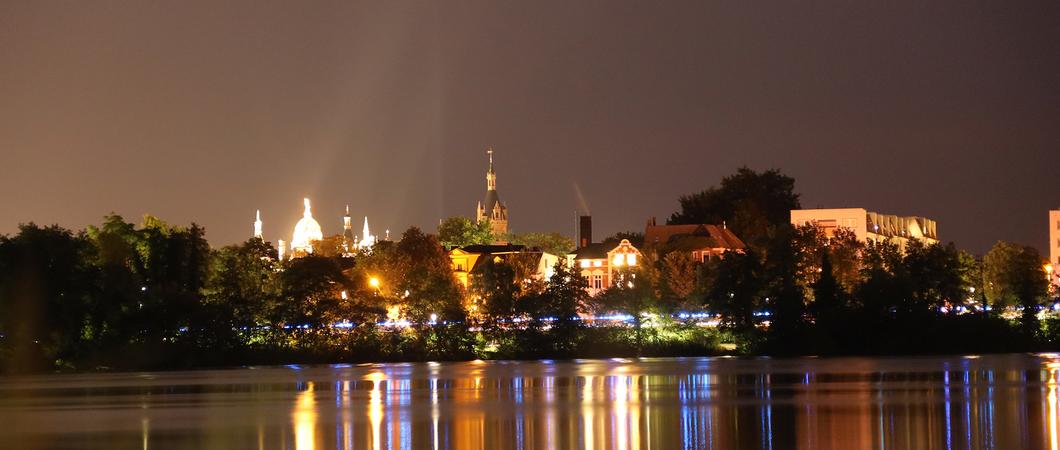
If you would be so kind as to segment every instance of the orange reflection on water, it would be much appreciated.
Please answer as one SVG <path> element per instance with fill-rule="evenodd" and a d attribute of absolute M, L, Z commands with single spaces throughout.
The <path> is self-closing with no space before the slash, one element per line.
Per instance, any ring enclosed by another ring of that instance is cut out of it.
<path fill-rule="evenodd" d="M 1048 374 L 1047 375 L 1047 384 L 1048 392 L 1047 396 L 1048 424 L 1050 443 L 1051 450 L 1060 450 L 1060 435 L 1058 435 L 1058 397 L 1057 393 L 1058 387 L 1058 375 L 1060 375 L 1060 363 L 1052 362 L 1047 365 Z"/>
<path fill-rule="evenodd" d="M 307 382 L 307 388 L 298 395 L 293 415 L 293 419 L 295 430 L 295 441 L 297 450 L 313 450 L 316 446 L 315 427 L 316 429 L 317 416 L 316 403 L 314 395 L 314 382 Z"/>
<path fill-rule="evenodd" d="M 386 378 L 384 374 L 380 372 L 372 372 L 365 377 L 372 382 L 372 388 L 369 395 L 368 412 L 368 416 L 371 428 L 371 445 L 374 450 L 379 450 L 382 445 L 382 419 L 383 421 L 382 385 Z"/>

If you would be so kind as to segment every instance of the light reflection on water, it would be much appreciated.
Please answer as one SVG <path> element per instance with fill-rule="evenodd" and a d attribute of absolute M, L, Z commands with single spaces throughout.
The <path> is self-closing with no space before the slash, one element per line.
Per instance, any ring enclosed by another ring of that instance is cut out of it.
<path fill-rule="evenodd" d="M 101 374 L 0 378 L 0 448 L 227 448 L 344 449 L 542 449 L 546 448 L 633 449 L 939 448 L 1045 448 L 1060 450 L 1060 359 L 1055 355 L 1001 355 L 997 356 L 929 358 L 741 359 L 712 358 L 391 364 L 353 366 L 264 368 L 146 374 Z"/>

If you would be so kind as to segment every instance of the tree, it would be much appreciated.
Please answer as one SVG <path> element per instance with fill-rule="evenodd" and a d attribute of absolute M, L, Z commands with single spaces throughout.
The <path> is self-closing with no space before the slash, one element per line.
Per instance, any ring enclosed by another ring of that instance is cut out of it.
<path fill-rule="evenodd" d="M 508 234 L 507 241 L 513 244 L 523 245 L 529 248 L 535 248 L 549 254 L 560 256 L 564 256 L 572 252 L 575 248 L 573 240 L 559 233 L 540 233 L 533 232 L 521 234 Z"/>
<path fill-rule="evenodd" d="M 343 269 L 336 258 L 310 255 L 289 261 L 281 276 L 282 286 L 282 300 L 277 310 L 276 321 L 288 325 L 308 325 L 316 327 L 327 325 L 347 319 L 342 312 L 342 292 L 353 289 L 352 282 L 343 273 Z"/>
<path fill-rule="evenodd" d="M 57 226 L 41 227 L 31 223 L 19 226 L 19 234 L 13 237 L 0 236 L 0 368 L 9 371 L 32 371 L 66 366 L 91 340 L 99 330 L 91 328 L 86 319 L 90 311 L 97 271 L 89 263 L 93 248 L 88 239 Z"/>
<path fill-rule="evenodd" d="M 794 179 L 774 169 L 760 173 L 746 167 L 741 167 L 737 172 L 722 179 L 720 187 L 712 187 L 698 193 L 683 196 L 679 199 L 681 210 L 672 214 L 667 223 L 674 224 L 727 223 L 730 228 L 746 242 L 755 243 L 766 237 L 770 227 L 788 223 L 790 219 L 790 211 L 800 207 L 798 194 L 794 193 Z"/>
<path fill-rule="evenodd" d="M 461 247 L 469 245 L 482 244 L 489 244 L 496 241 L 489 221 L 476 222 L 465 217 L 455 216 L 446 219 L 441 222 L 438 227 L 438 239 L 442 245 L 448 248 Z"/>
<path fill-rule="evenodd" d="M 945 246 L 937 244 L 925 244 L 917 240 L 912 240 L 907 244 L 903 261 L 909 280 L 911 292 L 912 309 L 924 311 L 929 310 L 937 311 L 944 306 L 957 306 L 963 304 L 967 298 L 968 287 L 967 261 L 962 262 L 961 254 L 952 243 Z"/>
<path fill-rule="evenodd" d="M 313 255 L 327 257 L 340 257 L 346 252 L 343 246 L 345 239 L 343 235 L 333 235 L 331 236 L 327 236 L 320 240 L 312 241 L 311 245 L 313 249 Z"/>
<path fill-rule="evenodd" d="M 205 229 L 193 223 L 190 227 L 173 227 L 150 215 L 144 217 L 144 223 L 139 232 L 142 236 L 141 251 L 144 257 L 144 298 L 141 318 L 149 337 L 157 342 L 172 338 L 187 330 L 208 328 L 213 317 L 199 314 L 203 303 L 202 290 L 205 285 L 209 268 L 210 249 L 205 237 Z"/>
<path fill-rule="evenodd" d="M 503 261 L 495 261 L 487 256 L 485 261 L 474 275 L 470 284 L 470 292 L 481 300 L 482 309 L 479 313 L 489 322 L 495 322 L 505 319 L 509 319 L 515 314 L 515 303 L 520 294 L 520 283 L 517 278 L 515 269 L 509 264 Z"/>
<path fill-rule="evenodd" d="M 753 331 L 755 324 L 754 313 L 763 308 L 762 295 L 764 283 L 761 277 L 761 264 L 757 253 L 749 250 L 745 253 L 730 253 L 716 265 L 710 290 L 707 295 L 707 300 L 712 310 L 722 316 L 722 323 L 728 328 L 739 333 L 747 333 Z"/>
<path fill-rule="evenodd" d="M 604 239 L 602 242 L 611 245 L 618 245 L 623 240 L 627 240 L 635 247 L 641 248 L 644 244 L 644 235 L 642 232 L 628 231 L 618 232 Z"/>
<path fill-rule="evenodd" d="M 577 331 L 582 327 L 578 317 L 579 313 L 589 311 L 589 299 L 586 291 L 587 281 L 580 276 L 577 269 L 560 260 L 556 264 L 544 290 L 538 293 L 530 293 L 521 298 L 516 304 L 516 312 L 530 318 L 527 333 L 531 339 L 524 339 L 522 343 L 524 350 L 531 351 L 535 350 L 564 355 L 570 354 L 576 346 Z M 554 319 L 547 323 L 551 329 L 552 336 L 543 336 L 542 332 L 546 324 L 545 318 Z"/>
<path fill-rule="evenodd" d="M 796 271 L 799 252 L 794 239 L 796 232 L 794 227 L 788 225 L 774 228 L 771 232 L 764 248 L 763 277 L 766 283 L 766 294 L 771 312 L 769 332 L 769 339 L 773 350 L 782 353 L 793 353 L 804 350 L 801 346 L 806 344 L 803 338 L 807 325 L 805 318 L 806 308 L 803 289 L 798 284 Z"/>
<path fill-rule="evenodd" d="M 674 251 L 667 254 L 662 258 L 663 274 L 665 285 L 670 293 L 678 300 L 677 304 L 682 304 L 691 298 L 695 291 L 697 278 L 697 263 L 689 253 L 681 251 Z"/>
<path fill-rule="evenodd" d="M 649 314 L 658 312 L 657 296 L 643 266 L 637 266 L 632 268 L 628 267 L 615 272 L 618 281 L 599 295 L 596 300 L 598 312 L 622 313 L 631 316 L 634 328 L 634 341 L 638 354 L 642 351 L 644 340 L 644 325 Z"/>
<path fill-rule="evenodd" d="M 826 253 L 822 256 L 821 275 L 813 285 L 814 301 L 811 305 L 811 310 L 815 316 L 817 325 L 834 334 L 834 332 L 848 310 L 848 306 L 846 302 L 846 297 L 839 284 L 834 274 L 830 256 Z"/>
<path fill-rule="evenodd" d="M 395 249 L 398 277 L 396 281 L 397 292 L 401 293 L 408 317 L 413 321 L 426 322 L 432 314 L 436 314 L 439 320 L 452 321 L 463 321 L 466 316 L 461 300 L 460 290 L 452 270 L 450 258 L 434 236 L 424 234 L 420 229 L 413 227 L 405 231 Z"/>
<path fill-rule="evenodd" d="M 229 246 L 214 251 L 212 269 L 206 289 L 207 301 L 223 311 L 229 319 L 233 328 L 252 327 L 271 323 L 272 316 L 270 312 L 276 309 L 280 302 L 280 279 L 278 272 L 277 250 L 259 238 L 252 238 L 242 244 Z"/>
<path fill-rule="evenodd" d="M 1022 307 L 1021 321 L 1025 333 L 1032 338 L 1038 334 L 1038 307 L 1046 296 L 1048 284 L 1043 271 L 1042 259 L 1035 248 L 1000 241 L 983 257 L 983 274 L 985 295 L 993 307 L 1018 305 Z"/>

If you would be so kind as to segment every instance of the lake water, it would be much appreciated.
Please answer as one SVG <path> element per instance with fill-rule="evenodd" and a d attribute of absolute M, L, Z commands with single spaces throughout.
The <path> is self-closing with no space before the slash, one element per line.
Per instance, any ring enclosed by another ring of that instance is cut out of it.
<path fill-rule="evenodd" d="M 668 358 L 558 361 L 432 363 L 250 368 L 181 372 L 62 375 L 0 378 L 0 446 L 7 448 L 398 449 L 539 449 L 562 448 L 599 449 L 877 449 L 882 448 L 923 449 L 1058 449 L 1058 377 L 1060 355 L 1017 355 L 971 357 L 788 359 Z"/>

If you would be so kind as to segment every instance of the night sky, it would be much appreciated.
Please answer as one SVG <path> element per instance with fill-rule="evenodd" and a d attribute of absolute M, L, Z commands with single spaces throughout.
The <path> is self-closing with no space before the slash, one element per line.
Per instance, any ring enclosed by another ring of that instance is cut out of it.
<path fill-rule="evenodd" d="M 432 231 L 441 217 L 472 215 L 485 190 L 486 146 L 496 148 L 499 193 L 509 208 L 512 230 L 573 232 L 575 209 L 591 210 L 598 239 L 620 230 L 642 230 L 648 216 L 666 217 L 677 208 L 678 196 L 707 188 L 743 164 L 759 170 L 779 168 L 796 179 L 804 207 L 864 207 L 878 212 L 936 218 L 941 239 L 980 254 L 1000 238 L 1046 248 L 1048 208 L 1060 208 L 1060 1 L 761 2 L 543 2 L 269 2 L 0 1 L 0 193 L 0 233 L 13 233 L 21 221 L 81 228 L 114 211 L 136 222 L 146 212 L 178 224 L 199 222 L 216 247 L 249 238 L 255 209 L 262 209 L 266 240 L 288 239 L 307 195 L 326 234 L 340 233 L 342 208 L 348 203 L 358 225 L 367 214 L 376 232 L 416 225 Z"/>

